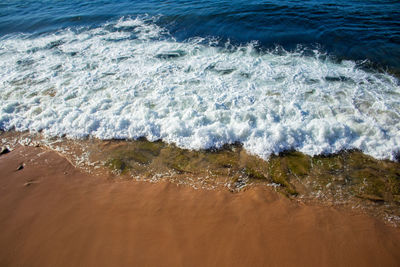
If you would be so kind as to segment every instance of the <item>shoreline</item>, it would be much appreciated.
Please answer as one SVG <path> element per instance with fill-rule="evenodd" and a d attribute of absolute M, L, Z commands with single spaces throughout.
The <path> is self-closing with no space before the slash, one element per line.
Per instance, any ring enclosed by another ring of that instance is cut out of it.
<path fill-rule="evenodd" d="M 69 161 L 71 165 L 91 175 L 111 177 L 109 179 L 145 181 L 151 183 L 165 181 L 180 185 L 187 185 L 195 189 L 218 190 L 226 190 L 232 192 L 241 192 L 257 186 L 269 188 L 292 200 L 304 203 L 313 203 L 329 206 L 341 206 L 361 211 L 396 226 L 400 226 L 400 163 L 387 160 L 377 160 L 358 151 L 346 151 L 336 154 L 311 157 L 296 151 L 283 153 L 272 157 L 267 161 L 250 154 L 239 144 L 231 145 L 218 150 L 196 151 L 186 150 L 160 141 L 152 142 L 142 139 L 134 141 L 124 140 L 100 140 L 93 138 L 81 139 L 47 138 L 39 134 L 32 134 L 28 132 L 2 132 L 0 136 L 0 146 L 12 148 L 19 145 L 41 147 L 58 153 Z"/>
<path fill-rule="evenodd" d="M 227 190 L 196 190 L 187 186 L 180 186 L 167 182 L 152 183 L 110 179 L 106 176 L 89 175 L 74 167 L 56 152 L 37 147 L 19 146 L 12 151 L 0 156 L 1 184 L 2 197 L 0 201 L 0 225 L 3 233 L 0 239 L 0 266 L 107 266 L 111 265 L 126 266 L 138 265 L 177 266 L 197 265 L 240 266 L 337 266 L 341 265 L 364 266 L 396 266 L 400 260 L 400 229 L 391 227 L 368 215 L 349 210 L 295 202 L 267 187 L 255 186 L 233 194 Z M 17 170 L 22 163 L 23 169 Z"/>

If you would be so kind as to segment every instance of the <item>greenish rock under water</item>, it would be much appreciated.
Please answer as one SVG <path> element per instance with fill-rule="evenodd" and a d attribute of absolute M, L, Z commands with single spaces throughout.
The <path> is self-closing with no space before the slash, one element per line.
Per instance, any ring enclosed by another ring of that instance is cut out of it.
<path fill-rule="evenodd" d="M 170 170 L 180 174 L 206 175 L 211 174 L 215 177 L 223 177 L 234 182 L 245 178 L 252 183 L 271 183 L 279 185 L 278 190 L 288 196 L 302 195 L 317 191 L 334 195 L 336 190 L 346 195 L 375 201 L 392 202 L 400 202 L 400 163 L 384 160 L 377 160 L 358 151 L 345 151 L 331 155 L 322 155 L 311 157 L 297 151 L 288 151 L 272 156 L 266 161 L 256 156 L 247 154 L 245 150 L 239 145 L 230 145 L 218 150 L 209 150 L 191 151 L 179 148 L 159 141 L 151 142 L 144 140 L 137 141 L 121 141 L 121 145 L 115 147 L 108 152 L 107 165 L 110 169 L 123 174 L 132 173 L 136 175 L 158 173 Z"/>

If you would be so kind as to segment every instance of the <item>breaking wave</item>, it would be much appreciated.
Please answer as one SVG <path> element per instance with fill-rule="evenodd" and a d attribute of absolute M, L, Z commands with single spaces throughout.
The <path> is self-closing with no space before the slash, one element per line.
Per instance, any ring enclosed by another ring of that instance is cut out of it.
<path fill-rule="evenodd" d="M 400 87 L 398 79 L 388 74 L 364 69 L 356 62 L 348 60 L 338 61 L 317 50 L 305 51 L 300 48 L 294 51 L 286 51 L 278 48 L 273 51 L 259 51 L 255 42 L 240 46 L 222 43 L 212 38 L 194 38 L 184 41 L 176 41 L 165 28 L 156 25 L 157 18 L 144 16 L 133 18 L 122 18 L 95 28 L 64 29 L 54 33 L 43 35 L 23 34 L 6 36 L 0 39 L 0 130 L 40 131 L 47 135 L 77 138 L 91 136 L 103 139 L 133 139 L 144 137 L 150 140 L 163 140 L 183 148 L 198 149 L 218 148 L 226 144 L 241 142 L 247 151 L 266 159 L 273 153 L 294 149 L 310 155 L 325 153 L 334 153 L 344 149 L 359 149 L 373 157 L 393 159 L 400 148 Z"/>

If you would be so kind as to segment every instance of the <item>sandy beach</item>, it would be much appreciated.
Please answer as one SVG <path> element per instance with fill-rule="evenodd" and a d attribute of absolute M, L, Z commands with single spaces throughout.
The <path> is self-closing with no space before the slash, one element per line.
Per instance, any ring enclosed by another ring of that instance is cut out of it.
<path fill-rule="evenodd" d="M 400 262 L 400 230 L 385 224 L 377 219 L 355 211 L 297 203 L 266 187 L 256 187 L 237 193 L 232 193 L 227 190 L 196 190 L 187 186 L 179 186 L 167 182 L 153 183 L 111 179 L 106 176 L 102 177 L 92 176 L 75 169 L 67 160 L 55 152 L 33 147 L 18 146 L 14 151 L 0 156 L 0 227 L 2 231 L 0 242 L 0 266 L 398 266 Z"/>

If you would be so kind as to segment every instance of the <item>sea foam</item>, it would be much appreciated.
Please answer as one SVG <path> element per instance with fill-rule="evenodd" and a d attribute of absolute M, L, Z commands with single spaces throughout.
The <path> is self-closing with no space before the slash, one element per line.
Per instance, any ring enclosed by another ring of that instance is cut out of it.
<path fill-rule="evenodd" d="M 248 151 L 266 159 L 273 153 L 294 149 L 310 155 L 338 152 L 343 149 L 359 149 L 373 157 L 393 159 L 400 148 L 400 82 L 389 74 L 363 70 L 356 62 L 348 60 L 336 61 L 317 50 L 305 53 L 300 49 L 291 52 L 280 49 L 273 51 L 259 51 L 252 42 L 242 46 L 222 45 L 212 38 L 194 38 L 184 41 L 177 41 L 163 28 L 156 25 L 157 18 L 125 18 L 94 28 L 67 29 L 41 36 L 23 34 L 9 35 L 0 39 L 0 130 L 41 131 L 46 135 L 76 138 L 91 136 L 103 139 L 117 138 L 132 139 L 144 137 L 150 140 L 163 140 L 183 148 L 194 149 L 219 148 L 225 144 L 241 142 Z"/>

